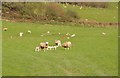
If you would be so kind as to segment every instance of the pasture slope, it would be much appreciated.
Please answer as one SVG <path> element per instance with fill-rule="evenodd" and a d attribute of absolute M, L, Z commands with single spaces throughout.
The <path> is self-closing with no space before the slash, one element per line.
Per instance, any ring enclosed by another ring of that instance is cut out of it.
<path fill-rule="evenodd" d="M 62 25 L 47 25 L 49 24 L 44 25 L 36 23 L 31 23 L 11 22 L 7 22 L 3 21 L 3 27 L 7 27 L 9 31 L 3 31 L 2 42 L 3 42 L 2 46 L 3 52 L 3 70 L 2 75 L 5 76 L 117 76 L 118 74 L 118 28 L 116 27 L 96 28 L 98 27 L 86 27 Z M 54 45 L 54 40 L 57 39 L 61 39 L 63 43 L 65 41 L 70 41 L 74 44 L 70 50 L 63 50 L 65 49 L 60 47 L 55 51 L 50 51 L 42 52 L 44 51 L 38 52 L 34 52 L 35 47 L 41 42 L 45 41 L 49 41 L 50 45 Z M 66 33 L 75 34 L 77 35 L 73 38 L 68 39 L 64 38 L 63 37 Z M 41 34 L 46 32 L 49 31 L 52 33 L 50 35 L 42 36 L 41 35 Z M 19 37 L 19 32 L 24 32 L 23 37 Z M 27 30 L 31 30 L 32 32 L 31 34 L 27 34 Z M 106 35 L 102 35 L 102 31 L 106 33 Z M 60 31 L 61 35 L 57 35 Z M 12 38 L 9 37 L 13 36 L 12 37 Z"/>
<path fill-rule="evenodd" d="M 90 8 L 86 7 L 82 7 L 82 9 L 80 9 L 81 7 L 76 6 L 74 7 L 70 5 L 67 5 L 67 7 L 63 9 L 66 10 L 70 10 L 68 9 L 72 10 L 72 11 L 77 13 L 81 19 L 85 19 L 92 20 L 100 22 L 117 22 L 118 20 L 118 3 L 116 3 L 112 2 L 114 3 L 109 3 L 108 2 L 109 6 L 108 8 L 94 8 L 88 7 Z M 62 4 L 61 6 L 63 7 Z"/>
<path fill-rule="evenodd" d="M 0 78 L 2 75 L 2 21 L 0 21 Z"/>

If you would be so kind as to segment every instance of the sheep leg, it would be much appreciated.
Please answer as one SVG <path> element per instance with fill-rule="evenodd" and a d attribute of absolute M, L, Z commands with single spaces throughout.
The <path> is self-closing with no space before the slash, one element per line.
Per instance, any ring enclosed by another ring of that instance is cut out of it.
<path fill-rule="evenodd" d="M 39 47 L 38 49 L 38 53 L 40 51 Z"/>
<path fill-rule="evenodd" d="M 44 51 L 45 53 L 45 49 L 43 49 Z"/>
<path fill-rule="evenodd" d="M 65 49 L 66 51 L 66 48 Z"/>
<path fill-rule="evenodd" d="M 38 50 L 37 46 L 35 49 L 35 52 L 39 51 Z"/>
<path fill-rule="evenodd" d="M 69 48 L 68 49 L 69 51 Z"/>
<path fill-rule="evenodd" d="M 39 48 L 39 51 L 41 51 L 41 48 Z"/>

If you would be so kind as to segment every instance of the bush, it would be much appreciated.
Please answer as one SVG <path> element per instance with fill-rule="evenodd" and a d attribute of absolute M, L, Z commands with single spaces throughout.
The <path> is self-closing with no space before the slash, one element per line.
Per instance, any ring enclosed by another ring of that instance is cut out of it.
<path fill-rule="evenodd" d="M 68 8 L 67 13 L 68 15 L 73 18 L 78 19 L 79 19 L 79 17 L 77 13 L 69 9 Z"/>
<path fill-rule="evenodd" d="M 9 2 L 10 3 L 5 2 L 4 4 L 3 2 L 3 8 L 1 9 L 5 10 L 3 12 L 3 16 L 7 18 L 13 18 L 18 19 L 16 18 L 20 19 L 25 18 L 22 20 L 29 19 L 30 19 L 34 21 L 39 21 L 37 22 L 41 21 L 45 21 L 48 22 L 46 21 L 55 22 L 72 22 L 74 20 L 79 18 L 79 17 L 76 12 L 75 12 L 71 10 L 69 10 L 65 11 L 62 7 L 63 6 L 61 6 L 57 3 L 45 3 L 39 2 L 41 3 L 34 2 L 30 3 L 32 2 L 20 2 L 22 3 L 15 2 L 17 3 Z M 7 10 L 9 13 L 10 14 L 6 14 Z"/>
<path fill-rule="evenodd" d="M 60 19 L 58 18 L 61 17 L 65 16 L 65 11 L 57 4 L 53 3 L 49 3 L 46 7 L 46 15 L 48 19 L 56 20 Z"/>

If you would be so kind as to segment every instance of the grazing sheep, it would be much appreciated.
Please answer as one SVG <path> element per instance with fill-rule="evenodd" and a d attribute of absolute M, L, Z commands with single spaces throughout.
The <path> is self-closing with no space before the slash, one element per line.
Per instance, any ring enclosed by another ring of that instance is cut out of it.
<path fill-rule="evenodd" d="M 79 8 L 82 9 L 82 6 Z"/>
<path fill-rule="evenodd" d="M 88 19 L 85 19 L 85 21 L 88 21 Z"/>
<path fill-rule="evenodd" d="M 69 36 L 71 34 L 68 33 L 65 35 Z"/>
<path fill-rule="evenodd" d="M 40 50 L 38 46 L 35 48 L 35 52 L 38 51 L 39 53 Z"/>
<path fill-rule="evenodd" d="M 71 36 L 71 37 L 75 37 L 75 34 L 74 34 L 72 35 Z"/>
<path fill-rule="evenodd" d="M 55 43 L 57 46 L 61 46 L 61 41 L 59 40 L 55 40 Z"/>
<path fill-rule="evenodd" d="M 3 28 L 3 31 L 7 31 L 9 29 L 7 28 Z"/>
<path fill-rule="evenodd" d="M 48 46 L 48 42 L 42 42 L 41 41 L 40 46 L 39 48 L 44 50 L 45 52 L 45 50 Z"/>
<path fill-rule="evenodd" d="M 21 38 L 23 36 L 23 32 L 20 32 L 19 35 Z"/>
<path fill-rule="evenodd" d="M 75 7 L 75 5 L 72 6 Z"/>
<path fill-rule="evenodd" d="M 101 34 L 106 35 L 106 33 L 104 32 Z"/>
<path fill-rule="evenodd" d="M 68 7 L 64 5 L 64 8 Z"/>
<path fill-rule="evenodd" d="M 60 35 L 62 33 L 59 32 L 58 34 Z"/>
<path fill-rule="evenodd" d="M 9 12 L 5 12 L 8 14 L 9 14 Z"/>
<path fill-rule="evenodd" d="M 69 40 L 68 42 L 63 43 L 62 46 L 63 47 L 66 49 L 64 50 L 68 49 L 69 50 L 71 48 L 72 44 Z"/>
<path fill-rule="evenodd" d="M 48 35 L 50 32 L 51 31 L 47 31 Z"/>
<path fill-rule="evenodd" d="M 4 20 L 7 21 L 11 21 L 9 20 Z"/>
<path fill-rule="evenodd" d="M 67 37 L 67 39 L 70 39 L 70 37 Z"/>
<path fill-rule="evenodd" d="M 28 32 L 29 33 L 31 34 L 31 31 L 29 29 Z"/>

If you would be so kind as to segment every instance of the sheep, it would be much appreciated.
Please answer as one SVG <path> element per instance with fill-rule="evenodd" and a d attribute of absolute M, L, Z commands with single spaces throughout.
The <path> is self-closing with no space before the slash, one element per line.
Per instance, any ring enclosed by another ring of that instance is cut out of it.
<path fill-rule="evenodd" d="M 9 20 L 4 20 L 7 21 L 11 21 Z"/>
<path fill-rule="evenodd" d="M 82 6 L 79 8 L 82 9 Z"/>
<path fill-rule="evenodd" d="M 41 42 L 39 47 L 41 51 L 42 48 L 45 52 L 45 50 L 48 46 L 49 42 Z"/>
<path fill-rule="evenodd" d="M 68 7 L 64 5 L 64 8 Z"/>
<path fill-rule="evenodd" d="M 85 21 L 88 21 L 88 19 L 85 19 Z"/>
<path fill-rule="evenodd" d="M 72 35 L 71 36 L 71 37 L 75 37 L 75 34 L 74 34 Z"/>
<path fill-rule="evenodd" d="M 47 49 L 48 51 L 49 49 L 52 50 L 50 49 L 57 50 L 55 49 L 59 46 L 48 46 Z"/>
<path fill-rule="evenodd" d="M 23 32 L 20 32 L 19 35 L 21 38 L 23 36 Z"/>
<path fill-rule="evenodd" d="M 70 37 L 67 37 L 67 39 L 70 39 Z"/>
<path fill-rule="evenodd" d="M 31 31 L 30 30 L 26 31 L 31 34 Z"/>
<path fill-rule="evenodd" d="M 9 12 L 5 12 L 8 14 L 9 14 Z"/>
<path fill-rule="evenodd" d="M 68 36 L 71 34 L 67 33 L 65 34 Z"/>
<path fill-rule="evenodd" d="M 69 40 L 68 42 L 64 42 L 62 45 L 62 47 L 66 48 L 65 49 L 65 50 L 68 49 L 69 50 L 71 48 L 72 44 Z"/>
<path fill-rule="evenodd" d="M 102 35 L 106 35 L 105 31 L 104 33 L 103 31 Z"/>
<path fill-rule="evenodd" d="M 61 46 L 61 41 L 59 40 L 55 40 L 55 44 L 59 46 Z"/>
<path fill-rule="evenodd" d="M 72 6 L 75 7 L 75 5 Z"/>
<path fill-rule="evenodd" d="M 51 31 L 47 31 L 47 34 L 51 33 L 49 32 Z"/>
<path fill-rule="evenodd" d="M 60 35 L 62 33 L 59 32 L 58 34 Z"/>
<path fill-rule="evenodd" d="M 3 31 L 7 31 L 9 29 L 7 28 L 3 28 Z"/>
<path fill-rule="evenodd" d="M 35 53 L 37 50 L 39 53 L 40 49 L 38 45 L 35 49 Z"/>

